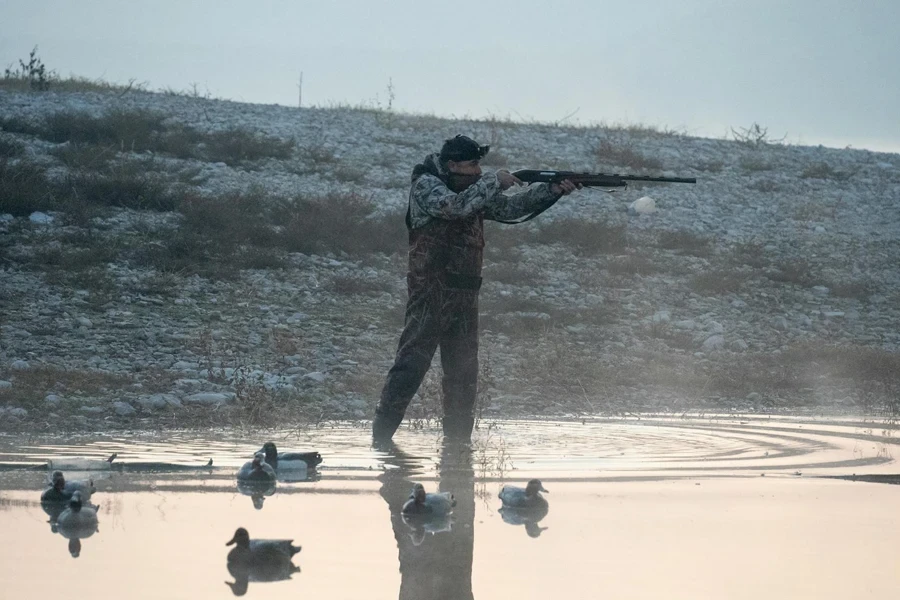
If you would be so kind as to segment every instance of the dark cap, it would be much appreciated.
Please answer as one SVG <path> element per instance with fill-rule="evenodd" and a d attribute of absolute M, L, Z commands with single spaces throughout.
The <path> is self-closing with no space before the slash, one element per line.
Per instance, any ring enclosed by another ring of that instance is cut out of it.
<path fill-rule="evenodd" d="M 479 160 L 485 156 L 489 150 L 489 145 L 479 145 L 475 140 L 463 135 L 458 135 L 445 141 L 440 152 L 440 161 L 445 162 L 451 160 L 458 162 L 473 160 Z"/>

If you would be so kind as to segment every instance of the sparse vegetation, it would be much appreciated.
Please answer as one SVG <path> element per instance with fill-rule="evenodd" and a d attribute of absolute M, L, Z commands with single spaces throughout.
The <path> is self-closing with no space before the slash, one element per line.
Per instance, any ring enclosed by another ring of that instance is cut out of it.
<path fill-rule="evenodd" d="M 750 277 L 749 273 L 730 271 L 710 271 L 695 276 L 690 280 L 689 285 L 694 292 L 705 295 L 720 295 L 737 293 L 741 290 Z"/>
<path fill-rule="evenodd" d="M 822 284 L 821 280 L 814 272 L 812 267 L 808 261 L 803 259 L 794 259 L 790 260 L 783 260 L 774 264 L 775 270 L 767 271 L 766 276 L 771 280 L 780 283 L 784 283 L 797 285 L 805 287 L 810 287 Z"/>
<path fill-rule="evenodd" d="M 585 221 L 580 219 L 561 219 L 549 222 L 534 230 L 529 230 L 526 240 L 528 243 L 547 244 L 559 243 L 572 248 L 574 252 L 584 255 L 606 254 L 619 252 L 628 246 L 627 227 L 623 224 L 611 224 L 600 222 Z"/>
<path fill-rule="evenodd" d="M 754 122 L 751 126 L 746 128 L 740 127 L 731 129 L 732 138 L 736 141 L 746 146 L 754 148 L 760 148 L 769 145 L 783 143 L 786 136 L 779 138 L 772 138 L 768 132 L 768 128 Z"/>
<path fill-rule="evenodd" d="M 657 240 L 657 246 L 662 249 L 673 250 L 686 254 L 703 257 L 711 255 L 712 251 L 712 240 L 710 237 L 685 230 L 666 230 L 659 233 Z"/>
<path fill-rule="evenodd" d="M 614 144 L 604 139 L 596 145 L 593 150 L 594 157 L 601 167 L 623 167 L 637 171 L 648 170 L 656 171 L 662 169 L 662 162 L 658 159 L 646 155 L 626 144 Z"/>

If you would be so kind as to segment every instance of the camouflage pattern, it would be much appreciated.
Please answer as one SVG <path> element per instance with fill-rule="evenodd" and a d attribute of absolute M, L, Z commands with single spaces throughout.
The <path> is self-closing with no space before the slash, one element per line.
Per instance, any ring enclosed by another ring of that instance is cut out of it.
<path fill-rule="evenodd" d="M 436 349 L 440 346 L 443 371 L 444 434 L 470 436 L 473 427 L 478 369 L 478 293 L 481 282 L 484 240 L 483 231 L 484 219 L 513 220 L 543 208 L 557 199 L 546 184 L 531 186 L 525 191 L 509 196 L 503 194 L 496 174 L 486 174 L 459 194 L 452 191 L 446 185 L 447 173 L 442 169 L 436 155 L 430 155 L 414 172 L 409 201 L 409 243 L 408 298 L 404 327 L 393 366 L 390 370 L 377 407 L 373 432 L 375 436 L 389 438 L 400 424 L 406 409 L 429 368 Z"/>
<path fill-rule="evenodd" d="M 463 219 L 481 212 L 484 218 L 490 220 L 513 220 L 529 214 L 550 204 L 560 197 L 551 192 L 547 184 L 532 185 L 518 194 L 507 195 L 502 193 L 497 176 L 493 173 L 487 173 L 477 182 L 459 194 L 452 191 L 446 185 L 446 171 L 441 167 L 437 154 L 427 156 L 423 164 L 424 174 L 413 179 L 409 200 L 411 229 L 418 229 L 438 219 L 449 220 Z"/>

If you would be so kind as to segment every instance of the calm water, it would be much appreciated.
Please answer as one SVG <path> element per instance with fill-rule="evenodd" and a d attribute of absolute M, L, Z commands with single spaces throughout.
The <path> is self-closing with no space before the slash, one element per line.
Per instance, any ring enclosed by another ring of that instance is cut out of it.
<path fill-rule="evenodd" d="M 46 469 L 0 471 L 0 598 L 101 597 L 136 598 L 228 598 L 238 595 L 261 598 L 634 598 L 896 598 L 900 580 L 900 486 L 833 479 L 842 475 L 899 474 L 897 433 L 869 423 L 767 419 L 639 420 L 610 422 L 503 422 L 477 434 L 471 447 L 445 445 L 435 432 L 401 430 L 392 449 L 377 452 L 368 445 L 368 430 L 346 426 L 302 432 L 265 433 L 265 439 L 232 432 L 91 437 L 48 441 L 0 436 L 0 462 L 17 465 L 105 457 L 115 451 L 122 470 L 93 471 L 99 530 L 74 542 L 61 534 L 38 500 L 49 476 Z M 268 438 L 285 450 L 319 450 L 324 459 L 317 472 L 277 482 L 275 489 L 254 497 L 237 488 L 233 473 Z M 276 582 L 234 577 L 226 567 L 227 542 L 237 527 L 246 527 L 254 538 L 291 538 L 304 548 L 292 561 L 299 570 L 275 574 Z M 417 480 L 430 491 L 453 491 L 458 502 L 451 519 L 421 523 L 404 520 L 399 510 Z M 547 514 L 517 515 L 501 511 L 497 493 L 502 483 L 521 483 L 538 476 L 549 491 Z M 155 462 L 187 467 L 166 472 L 137 464 Z M 69 479 L 86 475 L 68 470 Z"/>

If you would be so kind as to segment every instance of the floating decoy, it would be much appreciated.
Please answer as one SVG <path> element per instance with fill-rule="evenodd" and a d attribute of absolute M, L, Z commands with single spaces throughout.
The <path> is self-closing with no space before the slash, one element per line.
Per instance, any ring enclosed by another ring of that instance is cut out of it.
<path fill-rule="evenodd" d="M 275 443 L 270 441 L 265 443 L 258 452 L 262 452 L 265 457 L 265 461 L 274 469 L 303 469 L 314 468 L 323 461 L 319 452 L 314 451 L 304 452 L 278 452 Z"/>
<path fill-rule="evenodd" d="M 265 457 L 263 453 L 257 452 L 254 456 L 253 460 L 244 464 L 237 473 L 237 480 L 245 482 L 274 482 L 276 479 L 276 474 L 273 468 L 269 464 L 265 462 Z"/>
<path fill-rule="evenodd" d="M 236 545 L 228 554 L 227 565 L 229 573 L 235 578 L 236 582 L 225 582 L 231 589 L 235 596 L 245 595 L 250 581 L 265 582 L 289 579 L 293 573 L 299 572 L 300 568 L 292 563 L 291 557 L 300 551 L 302 547 L 293 545 L 293 540 L 250 539 L 248 531 L 244 528 L 238 528 L 233 537 L 226 545 Z"/>
<path fill-rule="evenodd" d="M 290 560 L 292 556 L 301 551 L 301 546 L 293 546 L 293 539 L 250 539 L 248 531 L 242 527 L 236 530 L 232 539 L 227 542 L 226 546 L 236 545 L 228 554 L 227 560 L 229 564 L 257 565 L 285 559 Z"/>
<path fill-rule="evenodd" d="M 420 483 L 416 483 L 409 498 L 403 506 L 401 512 L 406 515 L 448 515 L 456 504 L 456 500 L 452 493 L 448 492 L 434 493 L 426 493 L 424 486 Z"/>
<path fill-rule="evenodd" d="M 540 479 L 532 479 L 527 484 L 525 488 L 507 485 L 502 488 L 499 494 L 503 506 L 513 508 L 527 508 L 543 506 L 547 504 L 547 500 L 541 496 L 540 492 L 550 493 L 542 486 Z"/>
<path fill-rule="evenodd" d="M 73 493 L 77 491 L 81 493 L 81 497 L 83 502 L 89 501 L 91 496 L 96 490 L 94 484 L 93 479 L 81 480 L 66 480 L 62 472 L 58 470 L 52 472 L 49 484 L 50 487 L 41 494 L 41 503 L 64 503 L 69 501 L 72 497 Z"/>
<path fill-rule="evenodd" d="M 56 522 L 58 533 L 70 540 L 69 549 L 71 554 L 75 559 L 79 556 L 81 548 L 80 540 L 89 537 L 98 531 L 98 522 L 96 508 L 90 505 L 83 505 L 80 492 L 75 491 L 69 502 L 69 506 L 59 516 Z"/>

